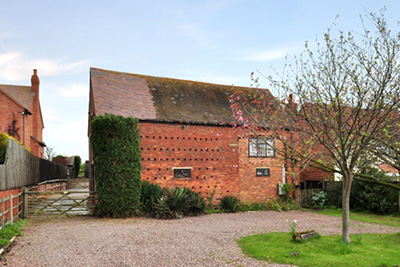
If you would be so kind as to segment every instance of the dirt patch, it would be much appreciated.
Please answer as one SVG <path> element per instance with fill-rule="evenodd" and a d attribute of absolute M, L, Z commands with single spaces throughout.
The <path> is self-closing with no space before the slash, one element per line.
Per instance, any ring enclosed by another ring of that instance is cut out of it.
<path fill-rule="evenodd" d="M 289 232 L 289 227 L 286 218 L 290 221 L 296 219 L 298 223 L 297 231 L 303 231 L 313 229 L 323 235 L 341 234 L 341 218 L 315 214 L 301 211 L 281 212 L 268 211 L 231 214 L 216 214 L 185 218 L 178 220 L 158 220 L 143 218 L 113 219 L 106 219 L 87 217 L 77 217 L 70 219 L 30 220 L 23 232 L 23 236 L 18 238 L 14 247 L 3 259 L 3 263 L 9 266 L 278 266 L 255 260 L 243 255 L 236 242 L 240 237 L 251 234 L 269 232 Z M 400 232 L 399 228 L 352 221 L 350 228 L 352 233 L 391 233 Z"/>

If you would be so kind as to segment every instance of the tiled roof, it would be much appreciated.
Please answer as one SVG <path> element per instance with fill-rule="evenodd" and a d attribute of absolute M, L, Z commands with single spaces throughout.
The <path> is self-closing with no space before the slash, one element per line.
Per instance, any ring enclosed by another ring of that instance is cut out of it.
<path fill-rule="evenodd" d="M 391 174 L 398 174 L 399 172 L 400 171 L 388 164 L 378 164 L 377 166 L 383 171 L 388 173 Z"/>
<path fill-rule="evenodd" d="M 30 109 L 33 99 L 32 90 L 30 86 L 26 86 L 6 85 L 0 85 L 0 90 L 1 90 L 5 93 L 11 98 L 23 107 L 27 109 Z"/>
<path fill-rule="evenodd" d="M 248 96 L 263 93 L 270 95 L 269 90 L 244 87 L 239 87 L 183 80 L 133 74 L 91 68 L 90 75 L 91 90 L 93 94 L 95 111 L 96 115 L 108 113 L 130 117 L 135 117 L 142 120 L 150 120 L 172 122 L 180 122 L 210 124 L 226 124 L 232 122 L 232 112 L 230 108 L 229 97 L 237 91 L 246 91 Z"/>

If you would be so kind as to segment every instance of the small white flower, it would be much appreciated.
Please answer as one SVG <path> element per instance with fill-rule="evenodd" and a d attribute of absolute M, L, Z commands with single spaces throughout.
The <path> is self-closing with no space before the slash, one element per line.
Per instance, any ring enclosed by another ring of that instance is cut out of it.
<path fill-rule="evenodd" d="M 297 220 L 294 220 L 294 223 L 297 223 Z"/>
<path fill-rule="evenodd" d="M 288 222 L 288 219 L 286 219 L 286 222 Z"/>

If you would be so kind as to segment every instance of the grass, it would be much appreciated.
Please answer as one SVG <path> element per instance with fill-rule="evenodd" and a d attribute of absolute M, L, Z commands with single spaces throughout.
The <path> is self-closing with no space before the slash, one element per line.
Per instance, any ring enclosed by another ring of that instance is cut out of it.
<path fill-rule="evenodd" d="M 370 214 L 359 212 L 350 212 L 350 219 L 368 223 L 375 223 L 383 225 L 398 227 L 400 227 L 400 216 L 386 215 L 378 215 Z M 342 215 L 342 210 L 340 209 L 325 209 L 316 211 L 312 210 L 308 210 L 315 213 L 332 216 L 339 217 L 343 216 Z"/>
<path fill-rule="evenodd" d="M 0 247 L 5 247 L 9 245 L 9 240 L 14 236 L 20 236 L 21 234 L 21 230 L 24 226 L 24 222 L 23 220 L 19 220 L 13 224 L 7 224 L 1 229 L 0 230 Z"/>
<path fill-rule="evenodd" d="M 353 242 L 352 244 L 341 243 L 341 236 L 325 236 L 318 238 L 309 239 L 300 243 L 293 241 L 290 234 L 286 233 L 267 233 L 243 237 L 238 242 L 244 253 L 251 257 L 271 263 L 272 262 L 283 264 L 293 264 L 299 266 L 333 266 L 337 267 L 342 266 L 391 266 L 400 265 L 400 255 L 399 251 L 400 243 L 400 233 L 394 234 L 373 234 L 351 235 Z"/>

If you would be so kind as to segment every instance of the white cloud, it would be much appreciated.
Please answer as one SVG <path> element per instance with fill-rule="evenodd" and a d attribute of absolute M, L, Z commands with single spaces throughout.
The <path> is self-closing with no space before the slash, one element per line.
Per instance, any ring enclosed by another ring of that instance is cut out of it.
<path fill-rule="evenodd" d="M 11 82 L 26 81 L 26 77 L 30 77 L 33 69 L 38 69 L 39 75 L 42 77 L 49 76 L 66 75 L 76 73 L 87 69 L 89 64 L 85 61 L 81 61 L 70 63 L 66 63 L 61 60 L 56 59 L 32 59 L 20 52 L 9 52 L 7 53 L 0 54 L 0 80 L 11 81 Z"/>
<path fill-rule="evenodd" d="M 88 97 L 89 93 L 89 89 L 87 85 L 85 84 L 86 85 L 76 83 L 73 83 L 69 84 L 64 85 L 66 86 L 60 87 L 54 87 L 52 88 L 53 90 L 58 92 L 60 96 L 65 97 L 72 97 L 70 98 L 77 97 Z"/>
<path fill-rule="evenodd" d="M 241 58 L 242 60 L 256 62 L 266 62 L 285 58 L 289 53 L 293 53 L 299 49 L 298 47 L 286 47 L 282 48 L 279 48 L 270 50 L 258 51 L 254 51 L 246 52 L 244 57 Z"/>

